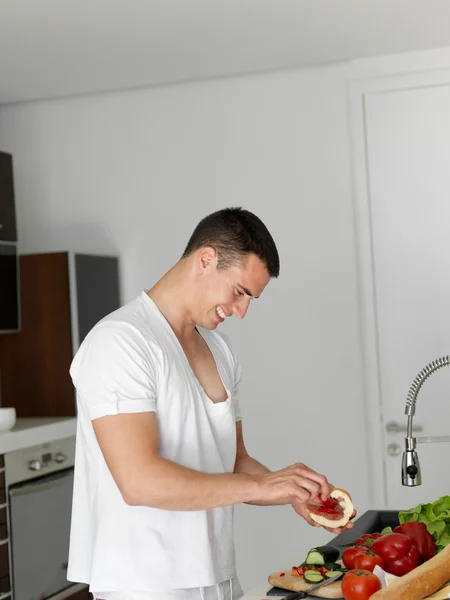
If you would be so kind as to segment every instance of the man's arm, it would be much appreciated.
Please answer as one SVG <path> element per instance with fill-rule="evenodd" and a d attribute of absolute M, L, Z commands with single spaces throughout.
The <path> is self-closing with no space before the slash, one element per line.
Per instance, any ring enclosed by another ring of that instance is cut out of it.
<path fill-rule="evenodd" d="M 236 422 L 237 446 L 237 453 L 234 471 L 236 473 L 243 473 L 253 475 L 262 476 L 271 472 L 267 468 L 249 455 L 246 449 L 243 437 L 242 421 Z M 293 498 L 292 505 L 295 511 L 301 516 L 311 525 L 316 527 L 319 525 L 311 519 L 308 513 L 304 502 Z M 333 528 L 324 528 L 331 532 L 337 534 L 346 529 L 350 528 L 354 525 L 351 523 L 344 528 L 339 529 Z M 267 505 L 268 502 L 260 501 L 247 501 L 246 504 L 259 505 Z M 332 488 L 335 486 L 329 486 Z"/>
<path fill-rule="evenodd" d="M 235 476 L 226 474 L 220 475 L 205 474 L 182 466 L 160 456 L 158 452 L 159 440 L 156 416 L 153 412 L 132 414 L 123 414 L 103 417 L 93 421 L 94 431 L 107 464 L 126 502 L 131 505 L 142 505 L 173 510 L 200 510 L 215 506 L 223 506 L 246 501 L 256 495 L 257 482 L 255 478 L 247 475 Z"/>
<path fill-rule="evenodd" d="M 99 417 L 92 421 L 97 439 L 108 467 L 125 501 L 131 505 L 149 506 L 169 510 L 198 510 L 241 503 L 269 505 L 290 504 L 295 499 L 301 502 L 307 502 L 321 494 L 325 499 L 331 490 L 326 478 L 300 463 L 274 473 L 256 474 L 235 473 L 223 474 L 206 474 L 185 467 L 159 456 L 159 439 L 156 415 L 152 412 Z"/>

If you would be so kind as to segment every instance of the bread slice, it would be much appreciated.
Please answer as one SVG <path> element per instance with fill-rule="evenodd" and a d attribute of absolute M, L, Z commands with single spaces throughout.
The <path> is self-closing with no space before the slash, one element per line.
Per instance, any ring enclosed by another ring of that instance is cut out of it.
<path fill-rule="evenodd" d="M 340 528 L 345 526 L 350 520 L 354 512 L 354 508 L 350 494 L 346 491 L 336 487 L 331 493 L 329 499 L 321 504 L 311 504 L 306 507 L 308 513 L 313 520 L 322 526 L 333 528 Z"/>

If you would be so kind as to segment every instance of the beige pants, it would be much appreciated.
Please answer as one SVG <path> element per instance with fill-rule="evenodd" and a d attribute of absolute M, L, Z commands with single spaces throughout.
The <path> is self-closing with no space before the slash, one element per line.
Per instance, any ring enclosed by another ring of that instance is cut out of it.
<path fill-rule="evenodd" d="M 99 592 L 97 593 L 93 592 L 94 600 L 238 600 L 244 595 L 238 579 L 234 578 L 215 585 L 201 588 L 177 589 L 162 591 L 149 591 Z"/>

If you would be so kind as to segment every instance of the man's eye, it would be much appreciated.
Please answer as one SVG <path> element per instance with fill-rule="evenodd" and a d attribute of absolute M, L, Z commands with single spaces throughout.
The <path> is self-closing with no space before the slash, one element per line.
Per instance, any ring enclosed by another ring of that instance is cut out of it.
<path fill-rule="evenodd" d="M 245 295 L 243 294 L 245 293 L 240 290 L 236 288 L 235 290 L 235 294 L 242 296 Z"/>

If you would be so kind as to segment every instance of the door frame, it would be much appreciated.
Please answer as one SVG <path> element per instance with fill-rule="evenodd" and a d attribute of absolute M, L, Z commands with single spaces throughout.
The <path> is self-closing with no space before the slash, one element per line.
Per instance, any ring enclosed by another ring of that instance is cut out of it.
<path fill-rule="evenodd" d="M 372 73 L 349 80 L 347 91 L 350 144 L 351 179 L 355 237 L 360 343 L 362 354 L 363 384 L 366 439 L 368 447 L 369 497 L 374 507 L 387 508 L 387 482 L 385 465 L 386 461 L 381 390 L 376 298 L 375 292 L 373 234 L 371 218 L 371 195 L 367 138 L 366 102 L 367 96 L 405 90 L 412 90 L 427 87 L 438 87 L 450 85 L 450 61 L 447 51 L 443 60 L 431 60 L 428 68 L 422 63 L 419 71 L 408 61 L 400 71 L 392 73 L 392 65 L 386 64 L 385 75 Z M 408 390 L 405 388 L 405 405 Z"/>

